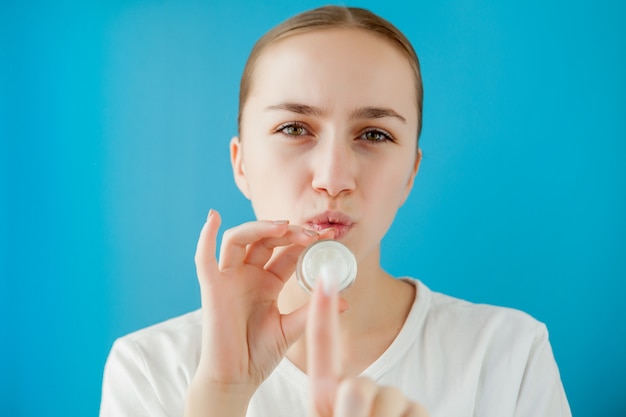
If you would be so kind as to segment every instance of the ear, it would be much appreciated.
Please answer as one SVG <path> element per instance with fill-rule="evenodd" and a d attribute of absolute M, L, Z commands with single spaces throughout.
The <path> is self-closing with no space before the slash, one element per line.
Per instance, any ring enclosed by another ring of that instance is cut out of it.
<path fill-rule="evenodd" d="M 401 206 L 405 203 L 413 187 L 415 178 L 417 175 L 422 158 L 422 152 L 420 148 L 418 148 L 415 158 L 414 164 L 409 178 L 406 186 L 404 194 L 401 200 L 400 205 Z"/>
<path fill-rule="evenodd" d="M 243 161 L 243 150 L 241 141 L 239 137 L 233 137 L 230 142 L 230 155 L 234 178 L 236 184 L 239 189 L 246 198 L 250 199 L 248 185 L 245 168 Z"/>

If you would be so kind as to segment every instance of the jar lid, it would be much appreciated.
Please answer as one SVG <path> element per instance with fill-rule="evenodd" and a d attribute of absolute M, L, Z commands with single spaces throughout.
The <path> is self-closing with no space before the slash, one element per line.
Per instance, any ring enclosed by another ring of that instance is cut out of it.
<path fill-rule="evenodd" d="M 299 282 L 307 291 L 312 292 L 317 280 L 320 278 L 320 274 L 332 270 L 337 280 L 337 287 L 340 292 L 349 287 L 355 281 L 357 270 L 357 264 L 356 259 L 352 252 L 343 244 L 335 240 L 320 240 L 309 246 L 300 256 L 297 264 L 296 275 Z"/>

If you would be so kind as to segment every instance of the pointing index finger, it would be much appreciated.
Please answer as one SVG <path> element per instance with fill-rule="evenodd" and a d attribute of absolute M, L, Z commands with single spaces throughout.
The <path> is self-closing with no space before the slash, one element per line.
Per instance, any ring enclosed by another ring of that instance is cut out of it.
<path fill-rule="evenodd" d="M 338 305 L 339 301 L 336 276 L 332 269 L 321 267 L 320 272 L 320 277 L 313 292 L 308 315 L 306 332 L 307 348 L 307 370 L 310 379 L 312 408 L 321 416 L 331 416 L 334 402 L 335 392 L 341 376 L 340 362 L 339 317 Z"/>

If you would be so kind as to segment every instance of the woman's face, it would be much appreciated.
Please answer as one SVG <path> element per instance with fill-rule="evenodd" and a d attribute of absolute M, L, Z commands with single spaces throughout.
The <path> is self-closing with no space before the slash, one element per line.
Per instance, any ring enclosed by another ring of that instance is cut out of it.
<path fill-rule="evenodd" d="M 380 242 L 409 193 L 418 168 L 421 153 L 417 152 L 417 105 L 413 72 L 407 58 L 387 40 L 359 29 L 327 29 L 291 36 L 275 43 L 263 52 L 256 64 L 250 94 L 243 110 L 240 141 L 236 137 L 231 143 L 231 155 L 236 182 L 246 197 L 250 199 L 258 219 L 284 219 L 319 230 L 335 228 L 335 238 L 350 246 L 358 260 L 377 252 Z"/>

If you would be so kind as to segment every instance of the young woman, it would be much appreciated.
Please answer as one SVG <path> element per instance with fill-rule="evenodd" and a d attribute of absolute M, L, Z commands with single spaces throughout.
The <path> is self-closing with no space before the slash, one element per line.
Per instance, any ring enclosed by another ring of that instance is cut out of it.
<path fill-rule="evenodd" d="M 269 31 L 254 47 L 241 78 L 239 136 L 231 140 L 231 159 L 236 184 L 252 204 L 257 220 L 225 231 L 217 259 L 216 241 L 221 215 L 211 210 L 199 238 L 196 259 L 203 309 L 124 337 L 115 342 L 105 369 L 101 416 L 343 416 L 485 416 L 571 416 L 544 325 L 518 311 L 466 302 L 433 292 L 416 279 L 390 277 L 380 266 L 380 242 L 411 190 L 422 157 L 418 144 L 422 111 L 422 86 L 418 60 L 408 40 L 388 22 L 367 11 L 355 8 L 325 7 L 300 14 Z M 356 257 L 359 272 L 353 285 L 339 294 L 331 276 L 321 280 L 310 295 L 294 278 L 297 258 L 307 246 L 320 239 L 335 239 L 349 247 Z"/>

